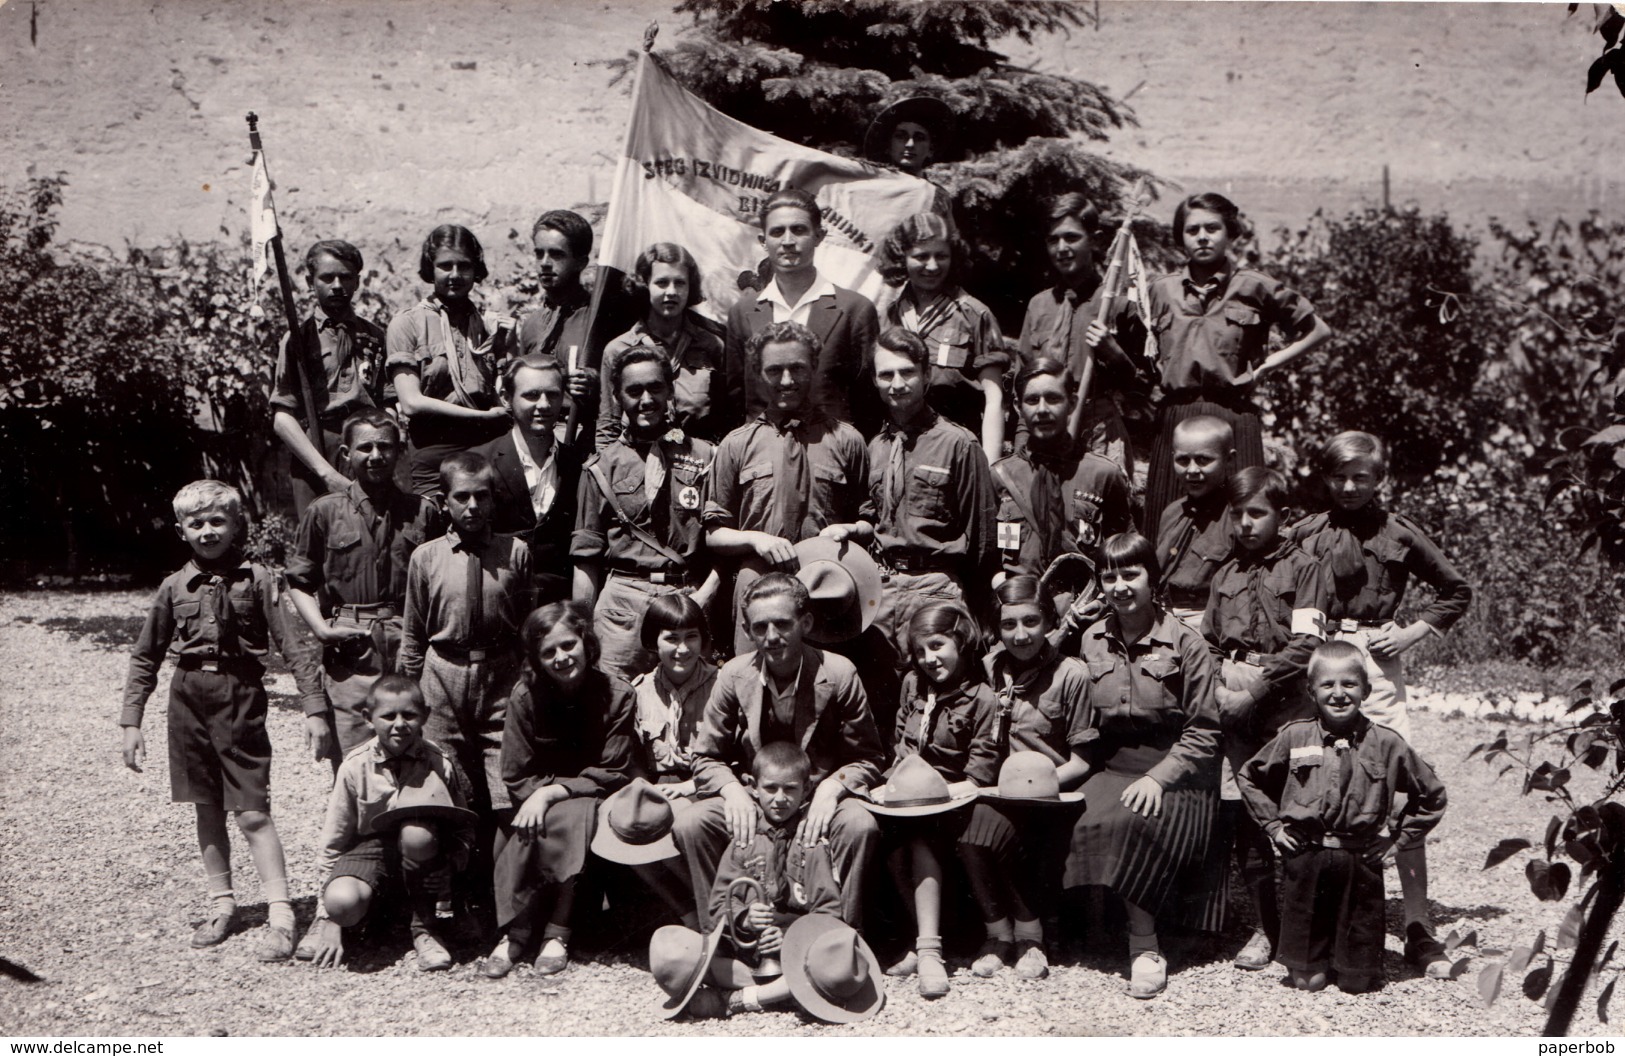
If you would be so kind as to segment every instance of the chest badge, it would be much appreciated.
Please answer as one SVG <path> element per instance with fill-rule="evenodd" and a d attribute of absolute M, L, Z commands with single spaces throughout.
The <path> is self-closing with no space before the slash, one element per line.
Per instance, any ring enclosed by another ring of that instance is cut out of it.
<path fill-rule="evenodd" d="M 1004 550 L 1019 550 L 1021 543 L 1021 524 L 1017 522 L 997 522 L 996 543 L 997 547 Z"/>
<path fill-rule="evenodd" d="M 691 485 L 685 485 L 678 490 L 677 501 L 680 507 L 687 510 L 697 510 L 700 505 L 700 498 L 698 489 Z"/>

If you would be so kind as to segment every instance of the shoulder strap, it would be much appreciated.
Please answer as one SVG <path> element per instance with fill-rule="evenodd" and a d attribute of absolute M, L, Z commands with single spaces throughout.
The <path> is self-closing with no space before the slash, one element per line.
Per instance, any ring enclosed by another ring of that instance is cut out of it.
<path fill-rule="evenodd" d="M 592 476 L 613 516 L 637 539 L 669 560 L 679 565 L 687 565 L 689 561 L 658 540 L 654 535 L 633 521 L 620 505 L 613 490 L 603 473 L 600 460 L 595 459 L 584 466 L 585 470 Z"/>
<path fill-rule="evenodd" d="M 990 468 L 992 472 L 1006 492 L 1015 503 L 1027 524 L 1034 532 L 1038 531 L 1039 522 L 1031 505 L 1028 496 L 1011 478 L 1005 465 L 1005 460 L 1001 459 Z"/>

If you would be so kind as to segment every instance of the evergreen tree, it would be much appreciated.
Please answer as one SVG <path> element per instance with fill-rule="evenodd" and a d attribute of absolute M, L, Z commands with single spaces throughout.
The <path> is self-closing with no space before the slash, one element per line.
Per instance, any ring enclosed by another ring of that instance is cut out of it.
<path fill-rule="evenodd" d="M 693 17 L 693 25 L 658 56 L 684 86 L 733 117 L 786 139 L 849 156 L 859 154 L 867 125 L 886 105 L 914 95 L 943 99 L 957 117 L 953 136 L 962 160 L 932 165 L 922 174 L 951 193 L 960 232 L 974 249 L 964 284 L 991 306 L 1011 332 L 1018 326 L 1026 299 L 1045 283 L 1042 206 L 1046 198 L 1070 189 L 1084 192 L 1112 220 L 1142 172 L 1089 151 L 1087 142 L 1106 140 L 1112 130 L 1136 123 L 1132 111 L 1094 83 L 1014 66 L 992 45 L 1004 37 L 1029 42 L 1039 35 L 1086 27 L 1084 8 L 1068 2 L 985 3 L 978 0 L 933 0 L 911 3 L 876 0 L 682 0 L 674 10 Z"/>

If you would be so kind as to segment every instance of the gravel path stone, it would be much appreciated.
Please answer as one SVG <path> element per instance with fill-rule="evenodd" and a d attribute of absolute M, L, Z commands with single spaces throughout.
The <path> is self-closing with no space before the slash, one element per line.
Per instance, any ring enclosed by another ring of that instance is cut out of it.
<path fill-rule="evenodd" d="M 783 1012 L 704 1022 L 663 1022 L 655 1012 L 658 989 L 634 959 L 609 955 L 543 981 L 524 968 L 498 983 L 479 978 L 466 951 L 451 972 L 418 974 L 410 950 L 361 954 L 347 969 L 320 971 L 303 964 L 262 965 L 250 953 L 265 911 L 242 841 L 235 840 L 234 868 L 245 927 L 217 949 L 191 951 L 187 941 L 205 906 L 191 811 L 169 802 L 162 705 L 167 668 L 146 723 L 149 765 L 141 775 L 121 766 L 115 722 L 129 652 L 147 594 L 33 592 L 0 597 L 0 954 L 43 978 L 33 985 L 0 976 L 0 1022 L 15 1035 L 374 1035 L 386 1022 L 391 1033 L 430 1035 L 982 1035 L 1537 1035 L 1544 1015 L 1509 979 L 1500 1002 L 1485 1009 L 1474 984 L 1477 972 L 1544 929 L 1553 937 L 1568 904 L 1538 903 L 1522 878 L 1527 851 L 1491 871 L 1481 869 L 1487 850 L 1503 837 L 1540 838 L 1551 808 L 1466 752 L 1509 726 L 1509 713 L 1549 719 L 1555 702 L 1419 691 L 1413 722 L 1419 749 L 1434 763 L 1450 792 L 1451 806 L 1430 847 L 1434 923 L 1440 932 L 1477 930 L 1478 944 L 1456 951 L 1470 962 L 1457 982 L 1422 979 L 1400 957 L 1397 881 L 1389 870 L 1388 986 L 1376 995 L 1302 994 L 1282 986 L 1283 971 L 1239 972 L 1227 961 L 1242 936 L 1228 935 L 1172 966 L 1169 989 L 1154 1001 L 1135 1001 L 1126 995 L 1127 959 L 1096 954 L 1055 968 L 1046 982 L 973 978 L 963 962 L 953 964 L 953 991 L 928 1004 L 907 983 L 891 985 L 886 1009 L 869 1022 L 836 1028 Z M 303 926 L 313 909 L 317 841 L 330 770 L 306 759 L 289 676 L 273 677 L 270 728 L 276 754 L 273 810 L 288 856 L 292 892 Z M 1592 994 L 1582 1004 L 1575 1033 L 1602 1034 Z"/>

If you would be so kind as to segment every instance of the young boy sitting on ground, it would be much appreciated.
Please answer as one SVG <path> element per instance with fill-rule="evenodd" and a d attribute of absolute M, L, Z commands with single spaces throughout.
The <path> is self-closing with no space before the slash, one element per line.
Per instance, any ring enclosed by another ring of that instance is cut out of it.
<path fill-rule="evenodd" d="M 710 919 L 720 922 L 738 902 L 730 897 L 730 888 L 740 877 L 749 877 L 760 885 L 761 896 L 733 914 L 729 922 L 732 932 L 753 941 L 757 968 L 765 958 L 778 959 L 785 929 L 799 916 L 819 912 L 839 917 L 841 897 L 826 841 L 808 847 L 796 839 L 811 792 L 811 763 L 807 754 L 792 742 L 780 741 L 763 746 L 753 760 L 751 792 L 761 812 L 754 835 L 745 843 L 731 842 L 719 862 L 710 900 Z M 761 985 L 722 993 L 728 1012 L 753 1011 L 791 999 L 787 981 L 781 977 Z"/>
<path fill-rule="evenodd" d="M 178 532 L 195 556 L 162 583 L 150 607 L 131 660 L 119 723 L 123 730 L 123 761 L 139 773 L 146 754 L 140 724 L 159 669 L 173 641 L 177 655 L 168 708 L 168 742 L 172 800 L 193 803 L 212 912 L 191 938 L 192 947 L 218 946 L 235 928 L 237 908 L 233 890 L 226 814 L 233 813 L 247 843 L 268 905 L 269 929 L 255 954 L 262 961 L 286 960 L 293 952 L 295 919 L 288 897 L 284 852 L 269 812 L 270 741 L 266 728 L 267 700 L 263 660 L 273 640 L 292 670 L 305 714 L 306 743 L 319 761 L 330 751 L 326 709 L 313 654 L 290 646 L 274 596 L 271 571 L 243 557 L 238 545 L 243 526 L 240 493 L 214 480 L 199 480 L 182 487 L 173 500 Z"/>
<path fill-rule="evenodd" d="M 471 786 L 454 757 L 422 736 L 429 711 L 419 685 L 399 674 L 386 674 L 372 683 L 362 708 L 376 737 L 346 754 L 330 796 L 322 840 L 323 857 L 318 914 L 312 929 L 311 959 L 321 967 L 341 964 L 345 953 L 342 928 L 359 926 L 378 898 L 397 897 L 402 886 L 411 916 L 411 930 L 419 971 L 445 970 L 452 965 L 450 954 L 431 930 L 437 900 L 449 890 L 450 873 L 465 866 L 473 840 L 476 815 L 468 808 Z"/>
<path fill-rule="evenodd" d="M 372 684 L 381 674 L 394 670 L 402 632 L 408 565 L 414 549 L 444 532 L 444 518 L 438 507 L 426 497 L 405 493 L 395 486 L 394 473 L 403 448 L 399 423 L 384 411 L 369 407 L 348 417 L 336 457 L 352 479 L 341 493 L 318 496 L 301 518 L 286 571 L 291 602 L 322 647 L 323 685 L 330 703 L 338 749 L 332 755 L 335 773 L 347 752 L 372 736 L 372 728 L 361 709 Z"/>
<path fill-rule="evenodd" d="M 1282 915 L 1277 959 L 1288 968 L 1291 985 L 1314 992 L 1326 987 L 1330 970 L 1343 992 L 1359 993 L 1381 983 L 1384 940 L 1384 890 L 1381 859 L 1390 847 L 1415 848 L 1441 819 L 1447 794 L 1432 770 L 1394 729 L 1371 722 L 1360 709 L 1371 690 L 1361 649 L 1351 642 L 1333 641 L 1317 646 L 1308 663 L 1309 690 L 1319 715 L 1287 724 L 1236 776 L 1240 791 L 1254 820 L 1264 829 L 1283 858 Z M 1397 792 L 1408 797 L 1389 834 L 1383 831 Z"/>

